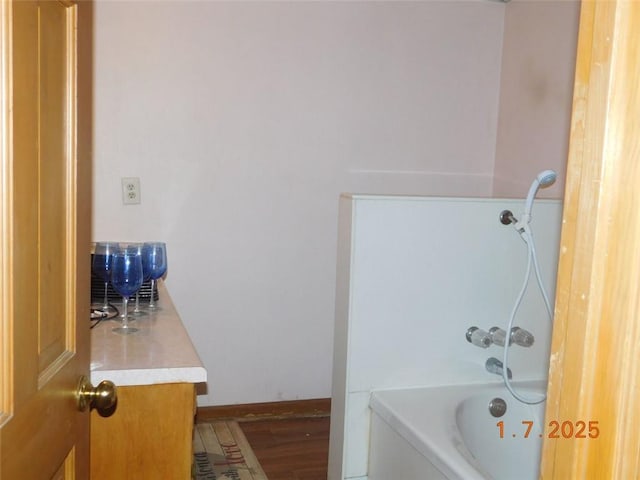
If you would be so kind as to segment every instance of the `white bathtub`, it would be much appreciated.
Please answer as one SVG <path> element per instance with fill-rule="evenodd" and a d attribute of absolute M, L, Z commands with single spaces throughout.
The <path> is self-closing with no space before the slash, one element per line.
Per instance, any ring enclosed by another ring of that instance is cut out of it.
<path fill-rule="evenodd" d="M 544 403 L 532 406 L 520 403 L 512 397 L 502 384 L 470 385 L 379 391 L 372 392 L 370 404 L 372 411 L 371 436 L 368 479 L 373 480 L 401 479 L 406 480 L 466 480 L 483 479 L 506 480 L 534 480 L 538 478 L 544 419 Z M 542 394 L 545 385 L 540 382 L 514 383 L 518 391 L 533 399 Z M 495 398 L 502 398 L 507 404 L 506 414 L 498 418 L 491 416 L 488 405 Z M 497 423 L 503 421 L 502 431 Z M 531 421 L 531 429 L 525 437 Z"/>

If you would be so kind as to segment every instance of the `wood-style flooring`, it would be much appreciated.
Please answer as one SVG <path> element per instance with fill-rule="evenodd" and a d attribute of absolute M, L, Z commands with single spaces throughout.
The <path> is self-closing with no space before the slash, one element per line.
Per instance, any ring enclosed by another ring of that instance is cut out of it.
<path fill-rule="evenodd" d="M 196 423 L 206 423 L 222 420 L 230 420 L 237 421 L 242 431 L 269 480 L 327 480 L 331 400 L 327 398 L 318 399 L 203 407 L 197 409 Z"/>
<path fill-rule="evenodd" d="M 280 418 L 241 422 L 240 426 L 252 449 L 269 480 L 326 480 L 329 439 L 329 415 L 320 417 L 294 418 Z"/>

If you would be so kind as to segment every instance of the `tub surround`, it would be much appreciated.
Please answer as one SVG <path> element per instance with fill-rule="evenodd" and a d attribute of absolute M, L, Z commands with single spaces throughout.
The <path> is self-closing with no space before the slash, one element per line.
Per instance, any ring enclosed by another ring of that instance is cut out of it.
<path fill-rule="evenodd" d="M 190 478 L 192 458 L 192 438 L 196 400 L 196 384 L 207 382 L 207 374 L 163 283 L 159 282 L 159 310 L 132 321 L 139 330 L 136 334 L 122 335 L 112 331 L 117 322 L 105 320 L 91 331 L 91 380 L 94 386 L 104 379 L 116 383 L 118 396 L 117 408 L 111 416 L 103 417 L 94 410 L 91 414 L 91 480 L 123 480 L 143 478 Z"/>
<path fill-rule="evenodd" d="M 500 377 L 486 371 L 485 362 L 490 357 L 502 358 L 503 347 L 493 345 L 485 349 L 470 344 L 464 337 L 468 328 L 474 326 L 487 330 L 495 326 L 504 328 L 523 281 L 527 259 L 526 245 L 512 227 L 500 224 L 499 215 L 503 209 L 510 209 L 518 219 L 525 203 L 519 199 L 500 199 L 346 195 L 341 198 L 339 228 L 331 431 L 329 469 L 329 480 L 367 479 L 368 469 L 371 413 L 369 405 L 371 392 L 376 390 L 468 384 L 501 383 Z M 510 352 L 509 363 L 515 382 L 546 378 L 551 325 L 533 277 L 513 325 L 535 334 L 536 342 L 529 348 L 513 347 Z M 539 200 L 534 204 L 532 225 L 544 283 L 551 299 L 554 293 L 561 215 L 561 202 L 552 200 Z"/>

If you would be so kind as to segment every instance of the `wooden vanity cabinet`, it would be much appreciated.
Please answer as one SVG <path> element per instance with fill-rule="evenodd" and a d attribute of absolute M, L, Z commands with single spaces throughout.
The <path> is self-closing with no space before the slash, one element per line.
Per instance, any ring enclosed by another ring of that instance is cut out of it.
<path fill-rule="evenodd" d="M 190 383 L 161 384 L 121 387 L 117 389 L 118 403 L 114 413 L 108 417 L 102 417 L 95 410 L 91 414 L 91 480 L 133 480 L 156 479 L 187 480 L 191 479 L 193 426 L 196 405 L 195 400 L 195 385 Z"/>
<path fill-rule="evenodd" d="M 91 329 L 91 383 L 96 386 L 103 380 L 113 381 L 117 390 L 117 406 L 110 416 L 102 416 L 95 410 L 91 412 L 91 435 L 90 440 L 91 480 L 190 480 L 193 457 L 192 447 L 197 385 L 206 384 L 207 373 L 179 316 L 163 283 L 159 282 L 159 309 L 135 320 L 137 332 L 127 335 L 114 333 L 114 321 L 103 321 Z"/>

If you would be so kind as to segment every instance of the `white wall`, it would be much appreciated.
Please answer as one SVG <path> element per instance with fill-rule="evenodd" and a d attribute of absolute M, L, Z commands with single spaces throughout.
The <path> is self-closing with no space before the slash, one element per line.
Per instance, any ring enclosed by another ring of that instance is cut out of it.
<path fill-rule="evenodd" d="M 97 0 L 95 12 L 95 99 L 94 240 L 166 240 L 169 251 L 168 287 L 209 374 L 209 394 L 199 398 L 200 405 L 226 404 L 329 397 L 331 388 L 338 197 L 341 192 L 490 196 L 495 152 L 504 4 L 489 1 L 369 2 L 114 2 Z M 140 176 L 142 205 L 122 207 L 119 178 L 124 176 Z"/>
<path fill-rule="evenodd" d="M 371 390 L 474 383 L 500 382 L 501 378 L 485 371 L 485 362 L 490 356 L 502 360 L 503 348 L 493 345 L 485 350 L 465 341 L 468 327 L 476 326 L 486 331 L 495 326 L 505 329 L 523 283 L 527 262 L 527 247 L 512 226 L 503 226 L 499 220 L 500 211 L 508 208 L 518 215 L 522 208 L 522 200 L 407 197 L 357 196 L 343 199 L 341 203 L 335 350 L 329 464 L 329 480 L 367 476 Z M 517 312 L 514 324 L 533 333 L 536 340 L 531 348 L 511 347 L 508 363 L 515 380 L 544 380 L 547 375 L 552 326 L 532 271 L 529 286 Z M 549 297 L 554 298 L 562 204 L 556 200 L 538 200 L 534 206 L 532 226 L 542 279 Z"/>
<path fill-rule="evenodd" d="M 553 187 L 540 191 L 540 197 L 561 198 L 563 194 L 568 151 L 580 3 L 576 0 L 543 1 L 537 0 L 511 0 L 506 9 L 500 96 L 500 104 L 493 195 L 502 197 L 523 196 L 537 173 L 545 169 L 555 169 L 558 173 L 558 180 Z"/>

